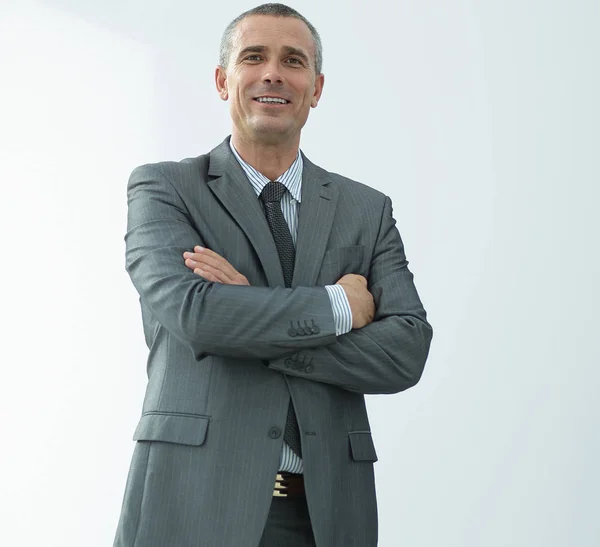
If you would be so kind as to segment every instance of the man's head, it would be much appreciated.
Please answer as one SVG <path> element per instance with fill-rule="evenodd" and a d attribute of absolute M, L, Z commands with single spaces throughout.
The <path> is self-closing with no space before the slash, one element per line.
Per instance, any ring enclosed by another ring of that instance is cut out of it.
<path fill-rule="evenodd" d="M 281 4 L 265 4 L 241 14 L 226 28 L 221 44 L 220 63 L 215 72 L 216 85 L 222 100 L 230 100 L 230 111 L 234 126 L 234 132 L 243 140 L 267 145 L 299 141 L 300 132 L 306 121 L 310 107 L 316 107 L 322 91 L 324 78 L 321 73 L 322 61 L 322 47 L 318 33 L 306 19 L 293 9 Z"/>

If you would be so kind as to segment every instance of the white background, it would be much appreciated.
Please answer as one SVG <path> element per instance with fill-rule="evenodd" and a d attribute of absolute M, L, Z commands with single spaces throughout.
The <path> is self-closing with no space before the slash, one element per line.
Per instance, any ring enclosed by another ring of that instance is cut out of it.
<path fill-rule="evenodd" d="M 468 0 L 372 1 L 353 5 L 346 0 L 304 0 L 291 4 L 316 25 L 323 38 L 326 82 L 322 103 L 310 114 L 301 146 L 311 161 L 382 190 L 390 195 L 418 290 L 434 328 L 434 341 L 421 384 L 402 394 L 367 398 L 380 462 L 376 463 L 381 547 L 590 547 L 600 545 L 599 407 L 595 397 L 600 379 L 598 260 L 599 213 L 599 3 L 592 0 Z M 123 267 L 127 178 L 137 164 L 206 154 L 231 131 L 227 105 L 219 100 L 212 81 L 220 37 L 228 22 L 255 3 L 158 0 L 3 1 L 0 13 L 0 201 L 2 329 L 0 542 L 3 546 L 98 547 L 112 546 L 145 386 L 146 355 L 137 296 Z"/>

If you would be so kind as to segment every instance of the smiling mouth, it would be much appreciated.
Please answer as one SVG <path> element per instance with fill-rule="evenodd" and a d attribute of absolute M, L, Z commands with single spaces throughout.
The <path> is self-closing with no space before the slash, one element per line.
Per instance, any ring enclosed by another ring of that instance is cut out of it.
<path fill-rule="evenodd" d="M 291 102 L 283 98 L 275 97 L 258 97 L 253 100 L 261 105 L 274 106 L 285 106 Z"/>

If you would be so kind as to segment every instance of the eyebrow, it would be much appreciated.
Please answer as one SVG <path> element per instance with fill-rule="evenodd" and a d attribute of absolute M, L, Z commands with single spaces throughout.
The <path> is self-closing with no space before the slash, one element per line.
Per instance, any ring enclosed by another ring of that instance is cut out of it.
<path fill-rule="evenodd" d="M 286 55 L 294 55 L 303 59 L 306 64 L 310 66 L 310 61 L 307 55 L 303 50 L 290 46 L 286 46 L 283 48 Z M 246 47 L 239 52 L 238 59 L 240 59 L 244 56 L 249 53 L 262 53 L 267 50 L 267 46 L 257 45 L 252 45 Z"/>

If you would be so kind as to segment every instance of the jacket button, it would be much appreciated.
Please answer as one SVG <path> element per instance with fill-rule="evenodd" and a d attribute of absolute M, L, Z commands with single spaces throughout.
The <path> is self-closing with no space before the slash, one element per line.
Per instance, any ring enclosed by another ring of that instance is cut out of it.
<path fill-rule="evenodd" d="M 312 334 L 318 334 L 320 331 L 319 327 L 315 325 L 315 326 L 312 327 Z"/>
<path fill-rule="evenodd" d="M 280 437 L 281 435 L 281 429 L 277 427 L 271 427 L 269 431 L 269 437 L 273 439 L 276 439 Z"/>
<path fill-rule="evenodd" d="M 285 358 L 284 363 L 288 368 L 292 365 L 292 359 L 288 357 L 289 358 Z"/>
<path fill-rule="evenodd" d="M 288 331 L 288 335 L 292 337 L 294 337 L 298 335 L 298 334 L 297 330 L 293 328 L 289 328 Z"/>
<path fill-rule="evenodd" d="M 311 365 L 307 365 L 305 368 L 305 372 L 310 373 L 313 371 L 313 366 Z"/>

